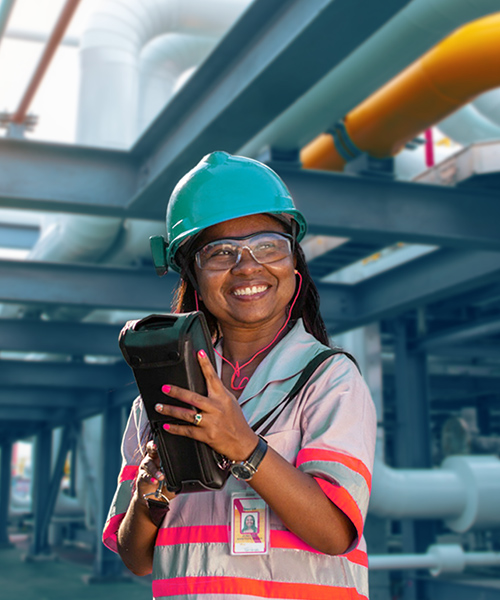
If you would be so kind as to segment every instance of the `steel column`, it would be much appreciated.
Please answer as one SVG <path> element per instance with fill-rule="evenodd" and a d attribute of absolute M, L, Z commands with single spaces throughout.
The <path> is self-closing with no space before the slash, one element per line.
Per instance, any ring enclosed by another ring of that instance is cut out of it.
<path fill-rule="evenodd" d="M 12 443 L 2 443 L 0 450 L 1 454 L 0 459 L 0 547 L 10 546 L 7 527 L 11 485 L 11 473 L 12 451 Z"/>
<path fill-rule="evenodd" d="M 428 468 L 432 466 L 431 455 L 429 398 L 428 393 L 427 357 L 424 353 L 409 351 L 408 326 L 402 318 L 394 322 L 395 344 L 395 377 L 396 399 L 396 418 L 397 426 L 394 443 L 394 465 L 403 468 Z M 433 523 L 428 521 L 418 521 L 402 520 L 402 552 L 407 553 L 424 552 L 433 540 Z M 414 572 L 404 572 L 403 600 L 417 600 L 420 596 L 420 585 Z"/>
<path fill-rule="evenodd" d="M 42 540 L 48 540 L 48 530 L 50 522 L 55 506 L 58 494 L 60 490 L 66 458 L 74 436 L 74 425 L 71 423 L 65 426 L 62 432 L 57 458 L 55 463 L 47 492 L 47 496 L 41 526 L 40 536 Z"/>
<path fill-rule="evenodd" d="M 111 392 L 107 399 L 106 408 L 103 413 L 102 430 L 102 453 L 99 488 L 100 492 L 96 522 L 97 532 L 97 550 L 94 565 L 92 581 L 98 581 L 114 579 L 121 576 L 123 565 L 120 557 L 106 548 L 102 543 L 102 532 L 110 505 L 116 489 L 117 480 L 121 465 L 121 438 L 123 433 L 122 410 L 113 406 L 114 404 Z"/>
<path fill-rule="evenodd" d="M 37 435 L 35 441 L 34 479 L 32 487 L 34 522 L 34 528 L 30 551 L 30 556 L 36 556 L 43 553 L 48 553 L 49 549 L 46 529 L 43 522 L 46 510 L 50 480 L 52 449 L 52 430 L 45 426 Z"/>

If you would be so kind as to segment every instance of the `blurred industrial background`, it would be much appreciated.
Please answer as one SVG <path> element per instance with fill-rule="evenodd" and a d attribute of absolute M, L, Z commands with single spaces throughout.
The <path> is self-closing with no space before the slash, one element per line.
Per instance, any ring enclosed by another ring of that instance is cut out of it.
<path fill-rule="evenodd" d="M 0 0 L 0 540 L 3 558 L 22 542 L 25 560 L 35 563 L 78 549 L 86 555 L 89 579 L 120 587 L 121 561 L 100 544 L 100 535 L 120 465 L 119 442 L 136 387 L 116 343 L 125 320 L 168 311 L 177 276 L 156 277 L 149 255 L 148 236 L 163 233 L 165 208 L 174 183 L 207 152 L 223 150 L 264 160 L 283 177 L 310 226 L 304 245 L 331 337 L 357 356 L 376 403 L 379 422 L 377 455 L 366 535 L 369 550 L 371 600 L 491 600 L 500 598 L 500 61 L 500 0 L 28 0 Z M 14 569 L 21 558 L 0 559 Z"/>

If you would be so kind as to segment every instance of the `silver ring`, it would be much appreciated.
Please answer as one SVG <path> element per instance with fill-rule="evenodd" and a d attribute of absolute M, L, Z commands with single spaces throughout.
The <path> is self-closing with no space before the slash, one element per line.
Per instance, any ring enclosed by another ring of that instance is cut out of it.
<path fill-rule="evenodd" d="M 194 424 L 195 426 L 199 426 L 202 420 L 203 416 L 201 413 L 196 413 L 194 417 Z"/>

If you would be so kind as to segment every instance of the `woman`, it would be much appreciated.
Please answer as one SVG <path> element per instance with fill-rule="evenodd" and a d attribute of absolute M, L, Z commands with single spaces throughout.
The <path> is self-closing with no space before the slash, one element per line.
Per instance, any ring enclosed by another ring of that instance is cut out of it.
<path fill-rule="evenodd" d="M 168 203 L 166 262 L 182 275 L 176 310 L 183 312 L 200 308 L 206 315 L 214 339 L 218 365 L 215 370 L 204 352 L 197 355 L 208 386 L 207 398 L 164 382 L 163 393 L 196 408 L 181 408 L 159 403 L 155 409 L 164 415 L 181 420 L 186 425 L 170 425 L 167 432 L 174 436 L 186 436 L 204 442 L 233 462 L 232 475 L 223 490 L 169 497 L 160 518 L 149 509 L 146 495 L 154 492 L 163 478 L 153 443 L 143 444 L 148 426 L 141 399 L 136 399 L 123 441 L 124 463 L 104 534 L 105 545 L 119 552 L 127 567 L 139 576 L 153 571 L 153 597 L 221 598 L 367 598 L 367 553 L 361 533 L 368 503 L 375 438 L 375 412 L 367 388 L 351 360 L 340 353 L 319 366 L 295 400 L 283 410 L 263 439 L 251 427 L 290 391 L 307 363 L 329 344 L 318 308 L 318 296 L 298 243 L 305 233 L 305 223 L 280 178 L 268 167 L 251 159 L 215 152 L 206 157 L 178 183 Z M 266 505 L 270 542 L 266 553 L 236 555 L 237 543 L 231 522 L 235 512 L 235 497 L 244 497 L 249 492 Z"/>
<path fill-rule="evenodd" d="M 256 533 L 259 531 L 258 530 L 255 523 L 255 517 L 252 515 L 247 515 L 244 521 L 244 525 L 241 531 L 241 533 Z"/>

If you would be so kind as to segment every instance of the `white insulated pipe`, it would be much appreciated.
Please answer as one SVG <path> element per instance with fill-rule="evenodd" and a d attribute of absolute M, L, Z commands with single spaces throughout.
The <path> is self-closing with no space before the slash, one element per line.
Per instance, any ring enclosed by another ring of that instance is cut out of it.
<path fill-rule="evenodd" d="M 91 17 L 81 42 L 80 58 L 82 82 L 79 99 L 79 114 L 85 122 L 84 126 L 80 119 L 77 128 L 77 137 L 80 143 L 123 149 L 128 149 L 137 138 L 138 111 L 141 91 L 139 85 L 140 59 L 141 52 L 149 42 L 168 33 L 219 37 L 232 25 L 249 3 L 249 0 L 167 0 L 103 0 L 99 5 L 99 9 Z"/>
<path fill-rule="evenodd" d="M 461 546 L 457 544 L 437 544 L 429 547 L 425 554 L 403 554 L 369 555 L 369 567 L 370 571 L 384 570 L 429 569 L 432 575 L 436 576 L 446 573 L 458 573 L 471 566 L 500 566 L 500 552 L 464 552 Z"/>
<path fill-rule="evenodd" d="M 437 124 L 440 131 L 453 140 L 465 146 L 482 141 L 488 141 L 500 139 L 500 127 L 478 110 L 475 103 L 471 103 L 458 110 Z"/>
<path fill-rule="evenodd" d="M 77 126 L 77 143 L 100 147 L 128 148 L 171 96 L 182 73 L 199 64 L 247 5 L 250 0 L 218 0 L 208 3 L 201 0 L 144 0 L 139 3 L 134 0 L 103 0 L 90 18 L 81 40 L 80 60 L 81 64 L 79 103 Z M 105 260 L 125 264 L 149 253 L 148 239 L 158 226 L 145 230 L 151 224 L 129 220 L 123 230 L 123 220 L 114 218 L 58 215 L 43 217 L 41 237 L 29 254 L 30 259 L 49 261 L 80 262 L 101 262 Z"/>
<path fill-rule="evenodd" d="M 491 121 L 495 126 L 500 126 L 500 88 L 497 88 L 484 93 L 477 97 L 472 104 L 480 113 L 484 117 Z"/>
<path fill-rule="evenodd" d="M 455 532 L 464 532 L 472 528 L 500 527 L 500 460 L 495 456 L 451 456 L 444 461 L 440 469 L 393 469 L 379 460 L 375 461 L 369 511 L 376 516 L 393 519 L 444 519 L 447 526 Z"/>
<path fill-rule="evenodd" d="M 139 72 L 139 87 L 140 91 L 137 121 L 137 133 L 140 135 L 162 109 L 179 88 L 179 82 L 184 81 L 183 75 L 192 69 L 197 67 L 212 50 L 218 42 L 219 37 L 176 33 L 170 33 L 153 39 L 141 50 Z"/>

